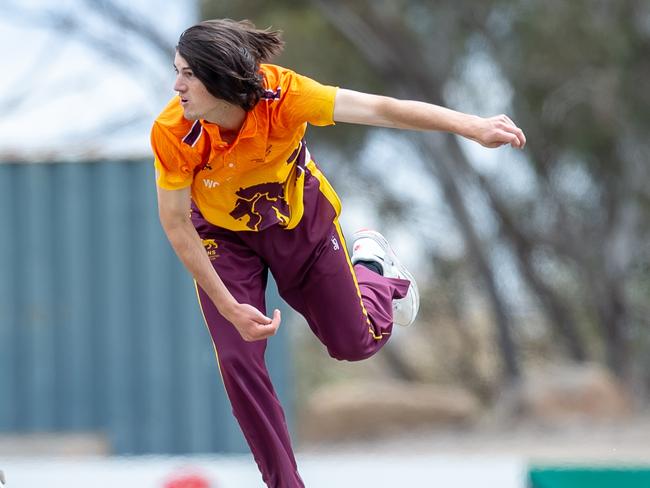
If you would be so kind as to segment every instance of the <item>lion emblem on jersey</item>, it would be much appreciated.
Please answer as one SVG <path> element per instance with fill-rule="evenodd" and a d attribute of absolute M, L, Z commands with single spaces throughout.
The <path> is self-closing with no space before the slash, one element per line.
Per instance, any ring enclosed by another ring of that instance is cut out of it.
<path fill-rule="evenodd" d="M 289 206 L 284 195 L 284 189 L 281 183 L 274 182 L 270 183 L 264 183 L 245 188 L 241 188 L 235 193 L 238 197 L 234 208 L 229 214 L 238 221 L 248 216 L 247 227 L 252 230 L 259 231 L 269 227 L 275 224 L 285 225 L 289 222 L 290 212 Z"/>

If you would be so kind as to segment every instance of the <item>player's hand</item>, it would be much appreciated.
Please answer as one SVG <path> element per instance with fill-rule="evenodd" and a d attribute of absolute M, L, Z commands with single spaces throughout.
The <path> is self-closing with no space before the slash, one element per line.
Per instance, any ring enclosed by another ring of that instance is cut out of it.
<path fill-rule="evenodd" d="M 281 315 L 279 310 L 274 310 L 272 319 L 264 315 L 257 309 L 249 304 L 237 303 L 227 311 L 229 312 L 223 314 L 226 319 L 230 321 L 240 334 L 245 341 L 250 342 L 265 339 L 276 334 L 281 321 Z"/>
<path fill-rule="evenodd" d="M 526 143 L 526 138 L 524 132 L 506 115 L 500 115 L 487 118 L 480 118 L 469 137 L 485 147 L 494 148 L 509 144 L 514 148 L 522 149 Z"/>

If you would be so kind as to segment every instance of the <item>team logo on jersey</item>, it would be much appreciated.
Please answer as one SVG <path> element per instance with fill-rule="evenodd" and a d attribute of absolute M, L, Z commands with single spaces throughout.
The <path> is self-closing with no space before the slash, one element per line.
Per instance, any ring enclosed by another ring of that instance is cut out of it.
<path fill-rule="evenodd" d="M 248 217 L 246 224 L 248 228 L 255 231 L 259 231 L 269 227 L 275 224 L 279 224 L 284 226 L 288 223 L 290 215 L 290 211 L 288 203 L 285 198 L 282 183 L 272 182 L 270 183 L 264 183 L 245 188 L 241 188 L 235 193 L 238 197 L 234 209 L 229 213 L 232 217 L 238 220 Z"/>
<path fill-rule="evenodd" d="M 210 260 L 214 260 L 219 257 L 218 250 L 219 246 L 215 239 L 203 239 L 203 244 L 206 251 Z"/>

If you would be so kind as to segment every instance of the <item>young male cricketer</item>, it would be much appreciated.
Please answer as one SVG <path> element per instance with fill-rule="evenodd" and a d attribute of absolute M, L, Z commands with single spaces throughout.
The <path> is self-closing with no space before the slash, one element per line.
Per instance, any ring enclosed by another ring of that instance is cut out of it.
<path fill-rule="evenodd" d="M 507 144 L 520 149 L 526 143 L 524 133 L 505 115 L 483 118 L 416 101 L 399 100 L 324 85 L 285 68 L 263 63 L 282 50 L 283 42 L 278 31 L 258 30 L 248 21 L 212 20 L 190 27 L 179 38 L 174 63 L 177 74 L 174 89 L 177 93 L 156 120 L 150 133 L 155 160 L 160 220 L 173 248 L 196 281 L 201 308 L 213 340 L 220 370 L 233 410 L 268 487 L 294 488 L 304 486 L 297 469 L 283 412 L 268 375 L 264 359 L 267 338 L 275 334 L 280 324 L 280 311 L 274 310 L 272 319 L 266 316 L 264 297 L 268 270 L 272 271 L 282 298 L 305 317 L 311 329 L 335 359 L 354 361 L 372 356 L 388 341 L 393 324 L 410 325 L 420 305 L 416 284 L 380 233 L 362 230 L 354 236 L 353 253 L 350 259 L 338 221 L 341 206 L 338 197 L 308 151 L 303 138 L 307 123 L 320 126 L 343 122 L 404 129 L 446 131 L 464 136 L 490 148 Z"/>

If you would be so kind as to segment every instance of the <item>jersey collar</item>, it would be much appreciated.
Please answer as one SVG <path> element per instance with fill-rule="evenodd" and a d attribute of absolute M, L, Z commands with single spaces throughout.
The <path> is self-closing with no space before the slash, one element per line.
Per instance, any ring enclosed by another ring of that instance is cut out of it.
<path fill-rule="evenodd" d="M 231 148 L 238 144 L 240 140 L 254 137 L 257 133 L 258 124 L 257 117 L 254 109 L 247 113 L 243 124 L 236 138 L 229 146 Z M 202 119 L 201 124 L 211 136 L 212 139 L 222 147 L 226 147 L 226 143 L 221 138 L 220 131 L 218 125 L 207 122 Z"/>

